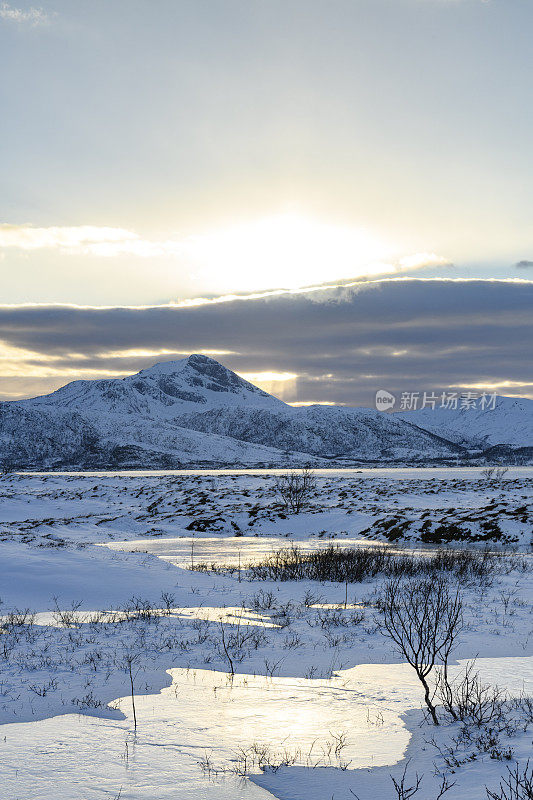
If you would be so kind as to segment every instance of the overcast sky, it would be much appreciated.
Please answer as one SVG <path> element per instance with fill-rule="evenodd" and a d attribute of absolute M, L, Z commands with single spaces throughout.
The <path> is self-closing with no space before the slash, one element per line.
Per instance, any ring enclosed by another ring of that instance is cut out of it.
<path fill-rule="evenodd" d="M 0 398 L 13 399 L 52 389 L 76 377 L 120 376 L 155 362 L 203 350 L 291 401 L 369 404 L 376 389 L 409 390 L 484 387 L 506 394 L 533 396 L 533 221 L 533 122 L 531 52 L 533 3 L 528 0 L 107 0 L 30 3 L 0 2 L 1 131 L 0 256 Z"/>

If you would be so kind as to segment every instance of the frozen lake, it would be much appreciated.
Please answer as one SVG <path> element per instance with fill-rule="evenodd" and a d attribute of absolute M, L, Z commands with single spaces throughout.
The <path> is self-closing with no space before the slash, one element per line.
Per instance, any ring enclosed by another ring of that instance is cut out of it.
<path fill-rule="evenodd" d="M 292 542 L 284 537 L 252 536 L 223 537 L 185 537 L 159 539 L 111 542 L 104 545 L 115 551 L 142 552 L 153 554 L 176 566 L 188 568 L 202 564 L 222 566 L 240 567 L 259 562 L 279 548 L 287 548 L 294 544 L 306 552 L 324 549 L 332 544 L 342 546 L 383 546 L 382 543 L 353 538 L 310 540 Z"/>
<path fill-rule="evenodd" d="M 434 467 L 365 467 L 343 468 L 312 468 L 316 476 L 333 477 L 351 476 L 399 479 L 420 479 L 425 480 L 433 478 L 441 480 L 455 478 L 475 480 L 481 478 L 484 467 L 438 466 Z M 57 471 L 43 472 L 29 471 L 15 474 L 35 476 L 109 477 L 120 476 L 128 477 L 195 476 L 215 477 L 220 476 L 271 476 L 284 474 L 292 467 L 280 469 L 210 469 L 158 470 L 79 471 Z M 503 479 L 526 478 L 533 478 L 533 466 L 511 466 Z"/>
<path fill-rule="evenodd" d="M 256 744 L 270 748 L 273 754 L 296 753 L 296 764 L 315 767 L 336 763 L 327 752 L 340 733 L 347 735 L 340 759 L 352 769 L 393 765 L 401 759 L 411 737 L 400 716 L 409 709 L 420 705 L 421 690 L 411 669 L 405 665 L 362 665 L 337 673 L 331 680 L 237 675 L 232 682 L 226 674 L 209 670 L 169 669 L 173 684 L 158 694 L 137 697 L 138 735 L 133 736 L 130 698 L 122 698 L 115 704 L 128 716 L 124 722 L 69 714 L 37 722 L 3 725 L 0 752 L 2 763 L 1 800 L 25 800 L 30 797 L 48 800 L 100 800 L 119 797 L 123 800 L 264 800 L 273 796 L 249 780 L 230 775 L 209 777 L 198 764 L 207 756 L 215 767 L 234 763 L 240 749 Z M 533 693 L 533 659 L 529 658 L 479 659 L 483 678 L 503 686 L 513 693 Z"/>
<path fill-rule="evenodd" d="M 231 567 L 244 570 L 248 565 L 259 563 L 279 549 L 295 547 L 306 553 L 314 552 L 331 546 L 338 547 L 385 547 L 390 551 L 401 554 L 407 551 L 428 556 L 435 551 L 435 546 L 418 544 L 399 548 L 389 543 L 351 537 L 347 535 L 334 538 L 291 540 L 285 537 L 261 536 L 213 537 L 197 537 L 185 536 L 174 538 L 143 539 L 139 540 L 110 542 L 102 545 L 116 551 L 150 553 L 176 566 L 189 569 L 201 565 L 221 567 Z M 468 546 L 458 544 L 456 549 L 468 549 Z M 526 554 L 522 557 L 531 558 L 531 554 Z"/>

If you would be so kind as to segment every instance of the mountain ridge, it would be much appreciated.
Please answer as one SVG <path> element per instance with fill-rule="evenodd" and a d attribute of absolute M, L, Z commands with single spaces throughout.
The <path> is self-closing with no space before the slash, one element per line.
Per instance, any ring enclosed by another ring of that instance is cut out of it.
<path fill-rule="evenodd" d="M 519 427 L 523 432 L 525 423 L 513 426 L 506 407 L 508 437 L 513 434 L 513 442 L 492 441 L 489 436 L 465 436 L 463 422 L 469 418 L 439 416 L 437 421 L 415 412 L 390 414 L 367 408 L 315 405 L 296 408 L 258 388 L 207 355 L 194 354 L 178 361 L 159 362 L 134 374 L 119 378 L 73 381 L 49 394 L 24 400 L 0 402 L 0 464 L 10 462 L 26 468 L 66 466 L 85 468 L 96 466 L 178 467 L 200 465 L 235 466 L 303 464 L 311 461 L 316 464 L 372 462 L 385 463 L 437 461 L 470 458 L 469 450 L 496 445 L 523 446 L 533 442 L 519 440 Z M 518 411 L 527 417 L 531 408 L 526 404 Z M 477 428 L 493 418 L 478 419 Z"/>
<path fill-rule="evenodd" d="M 526 398 L 515 398 L 496 396 L 494 402 L 494 409 L 460 407 L 456 408 L 429 408 L 403 412 L 396 412 L 395 416 L 413 423 L 426 430 L 434 432 L 438 431 L 447 439 L 461 445 L 483 449 L 499 445 L 508 445 L 516 448 L 533 445 L 533 400 Z"/>

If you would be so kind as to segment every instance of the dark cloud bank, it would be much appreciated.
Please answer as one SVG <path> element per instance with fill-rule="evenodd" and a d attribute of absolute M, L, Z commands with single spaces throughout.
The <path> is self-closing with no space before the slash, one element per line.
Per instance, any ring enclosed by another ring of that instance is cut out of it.
<path fill-rule="evenodd" d="M 167 357 L 101 357 L 101 352 L 131 349 L 162 349 L 192 352 L 208 349 L 237 351 L 218 360 L 241 372 L 277 371 L 298 373 L 299 377 L 292 400 L 330 401 L 352 405 L 370 405 L 378 387 L 396 391 L 421 391 L 509 381 L 527 385 L 498 389 L 500 394 L 533 395 L 533 282 L 418 280 L 383 281 L 304 294 L 242 300 L 185 308 L 166 306 L 147 308 L 82 309 L 73 307 L 0 307 L 0 337 L 6 344 L 45 354 L 51 367 L 88 369 L 100 368 L 135 371 Z M 27 378 L 23 390 L 36 393 L 68 381 L 60 378 L 41 382 Z M 3 378 L 0 389 L 7 392 L 12 379 Z M 71 353 L 82 353 L 86 358 L 78 358 Z"/>

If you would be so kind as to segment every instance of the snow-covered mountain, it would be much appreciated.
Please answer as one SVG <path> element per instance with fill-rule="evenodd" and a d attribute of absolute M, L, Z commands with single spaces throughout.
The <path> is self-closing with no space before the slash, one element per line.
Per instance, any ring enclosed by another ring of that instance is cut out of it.
<path fill-rule="evenodd" d="M 81 380 L 72 382 L 50 394 L 21 402 L 34 408 L 53 406 L 98 415 L 112 413 L 155 416 L 170 419 L 180 412 L 211 408 L 245 406 L 249 408 L 278 408 L 285 407 L 284 403 L 243 379 L 216 361 L 204 355 L 194 355 L 178 361 L 162 362 L 133 375 L 121 379 Z"/>
<path fill-rule="evenodd" d="M 53 407 L 45 410 L 35 410 L 17 402 L 1 402 L 0 407 L 0 463 L 1 467 L 14 466 L 43 466 L 55 461 L 74 464 L 87 459 L 100 442 L 98 431 L 80 414 Z"/>
<path fill-rule="evenodd" d="M 298 451 L 325 458 L 384 459 L 412 458 L 421 455 L 436 458 L 446 456 L 461 450 L 436 435 L 423 431 L 403 421 L 372 409 L 335 407 L 317 405 L 312 407 L 256 410 L 247 408 L 216 409 L 186 414 L 180 417 L 180 425 L 207 433 L 214 433 L 257 444 L 268 444 L 284 452 Z"/>
<path fill-rule="evenodd" d="M 87 467 L 154 466 L 171 468 L 191 464 L 267 464 L 279 461 L 280 451 L 267 445 L 244 442 L 227 436 L 193 430 L 181 426 L 179 416 L 196 409 L 237 408 L 267 409 L 286 408 L 284 403 L 244 380 L 217 362 L 203 355 L 193 355 L 184 360 L 159 363 L 134 375 L 119 379 L 74 381 L 48 395 L 21 401 L 0 403 L 0 461 L 37 467 L 54 464 Z M 296 463 L 305 463 L 306 455 L 294 453 Z"/>
<path fill-rule="evenodd" d="M 372 409 L 319 406 L 295 408 L 257 388 L 206 355 L 192 355 L 183 360 L 160 363 L 126 378 L 72 382 L 48 395 L 26 400 L 0 403 L 0 461 L 22 467 L 156 467 L 303 464 L 311 460 L 319 465 L 341 460 L 382 462 L 438 459 L 461 456 L 481 442 L 482 422 L 487 424 L 488 416 L 479 421 L 479 432 L 472 429 L 473 417 L 442 418 L 412 414 L 386 414 Z M 531 430 L 531 401 L 521 401 L 525 406 L 510 407 L 506 413 L 497 405 L 494 436 L 484 439 L 489 444 L 505 442 L 503 434 L 518 442 L 518 431 Z"/>
<path fill-rule="evenodd" d="M 413 411 L 396 413 L 395 416 L 461 445 L 483 449 L 502 444 L 518 448 L 533 445 L 533 400 L 525 398 L 513 398 L 500 396 L 483 409 L 481 407 L 450 409 L 436 407 L 433 411 L 430 407 Z"/>

